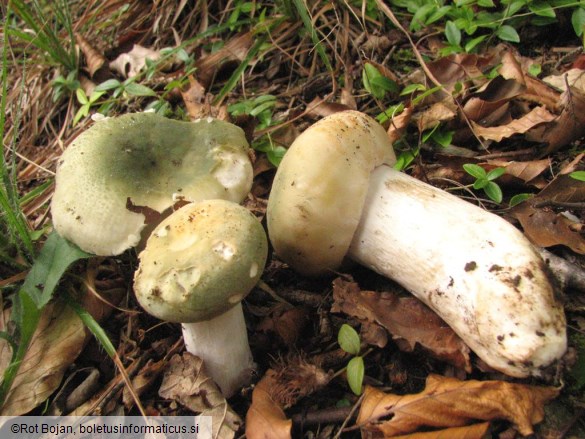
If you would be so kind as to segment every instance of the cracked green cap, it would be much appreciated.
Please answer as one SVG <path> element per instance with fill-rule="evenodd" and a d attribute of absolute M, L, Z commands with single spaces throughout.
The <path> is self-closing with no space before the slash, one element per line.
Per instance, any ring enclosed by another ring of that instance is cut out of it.
<path fill-rule="evenodd" d="M 76 244 L 85 251 L 100 255 L 116 255 L 138 244 L 145 224 L 145 212 L 154 211 L 161 213 L 179 201 L 192 202 L 217 198 L 240 202 L 247 196 L 252 184 L 253 172 L 248 153 L 249 147 L 242 129 L 230 123 L 210 118 L 189 122 L 172 120 L 152 113 L 135 113 L 100 121 L 79 136 L 62 155 L 56 172 L 56 185 L 51 208 L 54 227 L 60 235 Z"/>

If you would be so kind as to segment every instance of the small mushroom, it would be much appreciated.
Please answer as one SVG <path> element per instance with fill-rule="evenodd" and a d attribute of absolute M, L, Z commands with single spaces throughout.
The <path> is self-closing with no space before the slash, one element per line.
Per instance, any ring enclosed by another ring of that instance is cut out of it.
<path fill-rule="evenodd" d="M 99 121 L 77 138 L 62 155 L 56 172 L 56 185 L 51 208 L 54 227 L 60 235 L 76 244 L 85 251 L 100 255 L 116 255 L 139 244 L 147 213 L 163 213 L 179 201 L 191 202 L 219 198 L 239 202 L 243 200 L 251 188 L 253 172 L 248 153 L 249 147 L 243 131 L 233 124 L 211 118 L 190 122 L 176 121 L 151 113 L 135 113 Z"/>
<path fill-rule="evenodd" d="M 187 350 L 203 360 L 207 370 L 227 398 L 250 381 L 254 365 L 248 341 L 241 301 L 257 283 L 263 271 L 267 255 L 267 239 L 264 229 L 254 215 L 245 208 L 235 203 L 223 200 L 210 200 L 186 205 L 160 223 L 147 240 L 145 249 L 139 255 L 140 263 L 134 279 L 134 289 L 138 301 L 145 310 L 156 317 L 166 321 L 182 323 L 183 335 Z"/>
<path fill-rule="evenodd" d="M 276 254 L 299 272 L 310 275 L 322 274 L 335 270 L 346 256 L 401 284 L 443 318 L 480 358 L 493 368 L 516 377 L 541 374 L 542 369 L 562 356 L 567 346 L 565 317 L 542 259 L 520 231 L 503 219 L 446 192 L 397 171 L 390 166 L 395 160 L 390 141 L 382 127 L 365 114 L 350 111 L 337 113 L 316 123 L 299 136 L 287 152 L 276 173 L 267 208 L 268 233 Z"/>

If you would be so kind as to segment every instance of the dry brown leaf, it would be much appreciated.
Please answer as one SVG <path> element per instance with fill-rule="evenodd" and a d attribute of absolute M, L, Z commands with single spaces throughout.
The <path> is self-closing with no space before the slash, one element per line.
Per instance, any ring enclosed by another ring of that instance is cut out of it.
<path fill-rule="evenodd" d="M 292 421 L 287 419 L 281 406 L 274 401 L 271 396 L 271 390 L 277 383 L 276 373 L 272 370 L 268 370 L 264 377 L 255 387 L 252 396 L 252 403 L 246 415 L 246 437 L 249 439 L 286 439 L 291 438 Z"/>
<path fill-rule="evenodd" d="M 551 166 L 552 159 L 548 158 L 547 159 L 527 161 L 520 162 L 514 161 L 508 161 L 496 159 L 488 160 L 486 163 L 491 166 L 496 167 L 502 167 L 506 169 L 506 174 L 518 178 L 527 183 L 530 182 L 539 176 Z"/>
<path fill-rule="evenodd" d="M 87 70 L 91 79 L 95 74 L 106 62 L 106 58 L 93 47 L 81 34 L 75 33 L 75 38 L 78 45 L 85 58 L 87 66 Z"/>
<path fill-rule="evenodd" d="M 191 75 L 189 77 L 189 86 L 181 90 L 181 96 L 183 99 L 188 114 L 191 120 L 195 120 L 209 117 L 213 117 L 222 120 L 228 120 L 228 113 L 226 105 L 217 106 L 212 104 L 213 97 L 209 94 L 206 91 L 202 84 Z"/>
<path fill-rule="evenodd" d="M 567 90 L 567 84 L 571 87 L 573 87 L 585 93 L 585 70 L 574 68 L 559 75 L 553 75 L 543 78 L 544 82 L 564 92 Z"/>
<path fill-rule="evenodd" d="M 56 301 L 46 306 L 43 310 L 39 324 L 0 414 L 5 415 L 21 415 L 29 412 L 47 399 L 59 386 L 65 372 L 75 360 L 84 347 L 90 336 L 85 326 L 74 310 L 60 301 Z M 79 304 L 99 323 L 112 312 L 112 307 L 126 292 L 123 282 L 118 276 L 117 267 L 112 268 L 105 266 L 92 266 L 90 261 L 87 279 L 93 290 L 97 290 L 101 296 L 98 297 L 85 288 Z M 0 339 L 0 375 L 10 361 L 12 353 L 5 339 Z M 8 321 L 9 310 L 6 310 L 4 321 Z M 97 279 L 103 276 L 103 280 Z"/>
<path fill-rule="evenodd" d="M 27 413 L 44 401 L 53 393 L 60 383 L 64 373 L 77 357 L 83 348 L 86 338 L 86 331 L 84 325 L 73 309 L 61 302 L 46 306 L 32 341 L 4 405 L 0 412 L 1 416 L 13 416 Z M 0 343 L 0 355 L 2 359 L 2 371 L 11 359 L 11 351 L 6 341 L 1 338 Z"/>
<path fill-rule="evenodd" d="M 339 103 L 332 102 L 328 102 L 324 100 L 320 97 L 316 96 L 307 106 L 306 114 L 311 117 L 316 118 L 322 118 L 341 111 L 351 110 L 352 108 L 346 105 Z"/>
<path fill-rule="evenodd" d="M 305 361 L 299 357 L 290 357 L 286 361 L 282 360 L 272 369 L 268 370 L 262 379 L 256 386 L 252 395 L 252 403 L 246 416 L 246 435 L 247 439 L 266 438 L 274 439 L 283 438 L 290 438 L 292 422 L 286 418 L 283 410 L 292 406 L 300 399 L 323 387 L 330 382 L 331 376 L 318 367 Z"/>
<path fill-rule="evenodd" d="M 542 247 L 548 247 L 558 245 L 564 245 L 581 254 L 585 254 L 585 239 L 578 231 L 580 224 L 573 221 L 552 209 L 556 203 L 579 203 L 585 201 L 585 183 L 572 178 L 567 175 L 560 175 L 537 195 L 513 208 L 510 213 L 521 223 L 525 235 L 535 244 Z"/>
<path fill-rule="evenodd" d="M 212 426 L 213 438 L 233 438 L 241 425 L 241 419 L 231 408 L 215 383 L 206 373 L 202 360 L 186 351 L 181 355 L 174 355 L 169 363 L 159 390 L 159 395 L 164 398 L 176 400 L 184 406 L 195 412 L 199 413 L 203 416 L 212 416 Z"/>
<path fill-rule="evenodd" d="M 270 311 L 270 314 L 259 323 L 257 327 L 258 331 L 275 333 L 284 343 L 288 347 L 294 346 L 297 341 L 309 318 L 307 311 L 305 309 L 297 307 L 291 307 L 287 304 L 279 303 Z"/>
<path fill-rule="evenodd" d="M 523 134 L 536 126 L 544 123 L 553 121 L 556 117 L 543 107 L 536 107 L 528 113 L 517 119 L 513 119 L 509 124 L 489 127 L 484 127 L 473 121 L 471 121 L 474 131 L 478 136 L 484 139 L 499 142 L 504 138 L 508 138 L 516 134 Z"/>
<path fill-rule="evenodd" d="M 488 436 L 488 431 L 490 426 L 490 422 L 485 422 L 481 423 L 475 424 L 463 427 L 456 427 L 426 432 L 421 432 L 404 435 L 392 436 L 393 439 L 485 439 L 491 438 L 491 435 Z"/>
<path fill-rule="evenodd" d="M 571 87 L 561 95 L 561 105 L 562 109 L 560 115 L 553 121 L 547 124 L 534 128 L 527 133 L 527 139 L 530 140 L 548 144 L 542 153 L 543 156 L 550 154 L 562 147 L 569 144 L 574 141 L 579 139 L 585 135 L 585 93 Z"/>
<path fill-rule="evenodd" d="M 196 62 L 198 80 L 207 88 L 211 83 L 213 79 L 217 74 L 227 63 L 234 62 L 239 62 L 243 61 L 254 41 L 254 35 L 250 32 L 246 32 L 230 39 L 225 45 L 215 52 L 201 59 Z"/>
<path fill-rule="evenodd" d="M 413 107 L 409 105 L 398 115 L 391 118 L 389 127 L 387 131 L 388 136 L 391 142 L 393 143 L 400 139 L 404 134 L 411 119 L 413 111 Z"/>
<path fill-rule="evenodd" d="M 457 108 L 452 99 L 448 99 L 435 103 L 425 110 L 419 113 L 413 118 L 417 123 L 419 132 L 422 132 L 432 128 L 441 123 L 455 119 L 457 112 Z"/>
<path fill-rule="evenodd" d="M 386 394 L 374 388 L 367 386 L 356 424 L 366 433 L 381 434 L 387 437 L 414 432 L 423 427 L 439 428 L 464 426 L 477 420 L 488 421 L 500 419 L 511 421 L 522 435 L 533 434 L 533 425 L 542 421 L 544 414 L 544 404 L 558 396 L 559 390 L 551 387 L 531 386 L 500 381 L 465 381 L 429 374 L 424 391 L 417 394 L 403 395 Z"/>
<path fill-rule="evenodd" d="M 146 60 L 155 61 L 160 58 L 160 52 L 135 44 L 129 52 L 120 54 L 116 59 L 109 64 L 110 69 L 119 73 L 124 77 L 131 78 L 137 75 L 146 65 Z"/>
<path fill-rule="evenodd" d="M 361 290 L 356 282 L 349 282 L 341 278 L 336 278 L 333 283 L 334 303 L 331 308 L 331 312 L 343 312 L 356 318 L 379 324 L 389 331 L 401 349 L 407 351 L 412 351 L 417 344 L 429 352 L 435 357 L 466 370 L 471 370 L 469 355 L 469 349 L 447 324 L 425 305 L 414 297 L 400 297 L 395 294 L 386 292 L 382 293 Z"/>

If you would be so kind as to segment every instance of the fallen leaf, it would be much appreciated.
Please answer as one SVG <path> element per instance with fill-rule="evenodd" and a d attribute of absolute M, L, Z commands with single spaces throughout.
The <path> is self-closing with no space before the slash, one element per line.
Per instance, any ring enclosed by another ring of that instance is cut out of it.
<path fill-rule="evenodd" d="M 569 144 L 574 141 L 579 139 L 585 135 L 585 93 L 571 87 L 561 95 L 561 105 L 562 109 L 560 114 L 554 121 L 537 127 L 527 132 L 527 139 L 533 141 L 548 144 L 541 154 L 544 156 L 550 154 L 562 147 Z"/>
<path fill-rule="evenodd" d="M 422 132 L 432 128 L 441 123 L 455 119 L 457 112 L 457 107 L 451 99 L 447 99 L 440 102 L 435 103 L 425 110 L 419 113 L 413 118 L 417 123 L 419 132 Z"/>
<path fill-rule="evenodd" d="M 523 134 L 538 125 L 555 120 L 556 116 L 552 114 L 544 107 L 536 107 L 528 113 L 517 119 L 514 119 L 505 125 L 485 127 L 471 120 L 474 132 L 480 137 L 487 140 L 493 140 L 499 142 L 516 134 Z"/>
<path fill-rule="evenodd" d="M 245 32 L 234 37 L 229 40 L 218 50 L 196 61 L 197 73 L 197 78 L 206 89 L 211 83 L 213 79 L 228 63 L 235 62 L 239 62 L 243 61 L 254 41 L 254 35 L 250 32 Z"/>
<path fill-rule="evenodd" d="M 275 333 L 281 339 L 285 346 L 289 347 L 293 347 L 297 341 L 308 320 L 308 315 L 307 310 L 299 307 L 292 307 L 286 304 L 278 303 L 270 312 L 270 314 L 259 323 L 257 327 L 258 331 Z"/>
<path fill-rule="evenodd" d="M 22 365 L 5 402 L 0 412 L 1 416 L 10 416 L 21 415 L 28 412 L 47 399 L 59 385 L 64 373 L 75 360 L 83 348 L 86 338 L 86 332 L 83 324 L 73 309 L 60 302 L 46 306 L 44 310 L 35 334 L 23 361 Z M 0 339 L 0 354 L 4 369 L 11 357 L 11 351 L 6 340 Z"/>
<path fill-rule="evenodd" d="M 276 383 L 275 372 L 269 369 L 260 382 L 256 385 L 252 394 L 252 403 L 246 415 L 246 437 L 249 439 L 284 439 L 291 438 L 292 421 L 287 418 L 281 406 L 272 399 L 270 392 Z"/>
<path fill-rule="evenodd" d="M 400 114 L 396 116 L 392 116 L 390 120 L 390 124 L 387 133 L 390 140 L 393 143 L 400 139 L 405 133 L 412 116 L 413 112 L 413 107 L 409 104 Z"/>
<path fill-rule="evenodd" d="M 160 52 L 135 44 L 129 52 L 120 54 L 116 59 L 109 64 L 110 69 L 119 73 L 124 77 L 131 78 L 137 75 L 146 65 L 146 60 L 157 61 L 160 57 Z"/>
<path fill-rule="evenodd" d="M 344 104 L 332 102 L 328 102 L 324 100 L 320 97 L 316 96 L 307 106 L 306 114 L 311 117 L 316 118 L 320 118 L 328 116 L 337 112 L 351 110 L 352 108 Z"/>
<path fill-rule="evenodd" d="M 331 376 L 315 365 L 308 363 L 301 358 L 297 356 L 288 359 L 286 363 L 282 360 L 272 369 L 268 370 L 260 381 L 255 387 L 252 396 L 252 403 L 246 415 L 246 438 L 251 439 L 282 439 L 291 437 L 292 422 L 286 416 L 283 410 L 292 406 L 302 398 L 311 394 L 329 383 Z"/>
<path fill-rule="evenodd" d="M 159 389 L 159 395 L 164 398 L 175 400 L 187 408 L 204 416 L 212 416 L 212 430 L 214 438 L 233 438 L 241 425 L 241 419 L 231 408 L 215 383 L 206 372 L 202 360 L 186 351 L 181 355 L 175 355 L 171 358 Z"/>
<path fill-rule="evenodd" d="M 363 434 L 383 434 L 385 438 L 413 432 L 422 427 L 440 428 L 464 426 L 477 420 L 488 421 L 499 419 L 511 421 L 522 435 L 529 435 L 533 433 L 533 425 L 542 421 L 544 417 L 544 404 L 558 396 L 560 390 L 550 387 L 531 386 L 500 381 L 464 381 L 436 375 L 428 375 L 425 389 L 418 394 L 402 395 L 387 394 L 367 385 L 365 394 L 356 423 L 362 430 Z"/>
<path fill-rule="evenodd" d="M 191 75 L 189 77 L 189 86 L 181 90 L 180 92 L 190 119 L 195 120 L 209 117 L 213 117 L 222 120 L 228 120 L 228 113 L 226 105 L 217 106 L 212 104 L 213 95 L 207 93 L 202 84 Z"/>
<path fill-rule="evenodd" d="M 395 294 L 387 292 L 380 293 L 371 291 L 361 291 L 357 283 L 338 278 L 333 281 L 333 291 L 334 303 L 331 308 L 331 312 L 341 312 L 360 319 L 379 324 L 391 333 L 398 346 L 405 351 L 412 351 L 417 344 L 437 358 L 447 362 L 467 371 L 471 370 L 469 355 L 469 349 L 465 344 L 444 321 L 425 305 L 414 297 L 401 297 Z"/>
<path fill-rule="evenodd" d="M 93 78 L 96 72 L 102 68 L 106 61 L 106 58 L 91 45 L 81 34 L 75 33 L 75 38 L 78 45 L 85 58 L 87 66 L 87 70 L 89 74 L 90 78 Z"/>
<path fill-rule="evenodd" d="M 581 254 L 585 254 L 585 239 L 578 231 L 580 224 L 568 218 L 561 213 L 557 213 L 553 208 L 558 205 L 563 207 L 563 203 L 579 203 L 585 201 L 585 183 L 572 178 L 567 175 L 559 175 L 545 188 L 537 195 L 514 207 L 510 212 L 520 223 L 528 239 L 536 245 L 543 247 L 548 247 L 558 245 L 564 245 Z"/>
<path fill-rule="evenodd" d="M 48 305 L 44 308 L 37 328 L 0 414 L 12 416 L 25 414 L 29 412 L 43 402 L 58 388 L 66 371 L 81 352 L 90 336 L 89 332 L 74 310 L 59 300 Z M 113 309 L 111 304 L 116 302 L 126 294 L 125 286 L 116 267 L 112 269 L 105 266 L 94 267 L 90 261 L 86 281 L 90 288 L 84 288 L 80 304 L 98 322 L 109 315 Z M 11 360 L 12 352 L 6 340 L 0 338 L 0 375 Z M 6 310 L 4 321 L 8 321 L 9 310 Z"/>
<path fill-rule="evenodd" d="M 420 432 L 404 435 L 392 436 L 393 439 L 485 439 L 493 437 L 490 434 L 488 437 L 488 431 L 490 426 L 490 422 L 484 422 L 482 423 L 474 424 L 463 427 L 456 427 L 450 428 L 427 432 Z"/>
<path fill-rule="evenodd" d="M 487 165 L 495 167 L 501 167 L 505 168 L 507 174 L 515 177 L 527 183 L 530 182 L 539 176 L 545 171 L 550 168 L 552 161 L 549 157 L 545 159 L 519 162 L 517 161 L 509 161 L 494 159 L 486 161 Z"/>
<path fill-rule="evenodd" d="M 543 79 L 544 82 L 555 87 L 563 92 L 567 90 L 567 85 L 574 88 L 579 90 L 585 93 L 585 70 L 574 68 L 559 75 L 551 75 L 544 78 Z"/>

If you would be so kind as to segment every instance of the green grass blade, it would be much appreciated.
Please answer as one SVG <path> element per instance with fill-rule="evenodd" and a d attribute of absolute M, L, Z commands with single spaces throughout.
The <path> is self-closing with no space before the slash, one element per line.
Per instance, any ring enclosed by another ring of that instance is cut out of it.
<path fill-rule="evenodd" d="M 69 306 L 73 309 L 85 325 L 99 342 L 109 356 L 113 358 L 116 354 L 116 350 L 103 328 L 99 324 L 88 311 L 83 308 L 78 302 L 67 293 L 63 293 L 62 296 L 67 304 Z"/>
<path fill-rule="evenodd" d="M 236 85 L 240 79 L 242 74 L 247 67 L 251 61 L 258 53 L 266 40 L 266 36 L 264 36 L 257 39 L 256 43 L 251 47 L 247 54 L 245 58 L 236 69 L 224 85 L 214 100 L 214 104 L 221 102 L 225 97 Z"/>
<path fill-rule="evenodd" d="M 303 0 L 293 0 L 294 4 L 306 30 L 308 31 L 310 35 L 314 45 L 314 47 L 322 61 L 328 70 L 328 71 L 332 71 L 333 69 L 328 57 L 322 44 L 318 37 L 317 31 L 313 25 L 307 6 Z"/>

